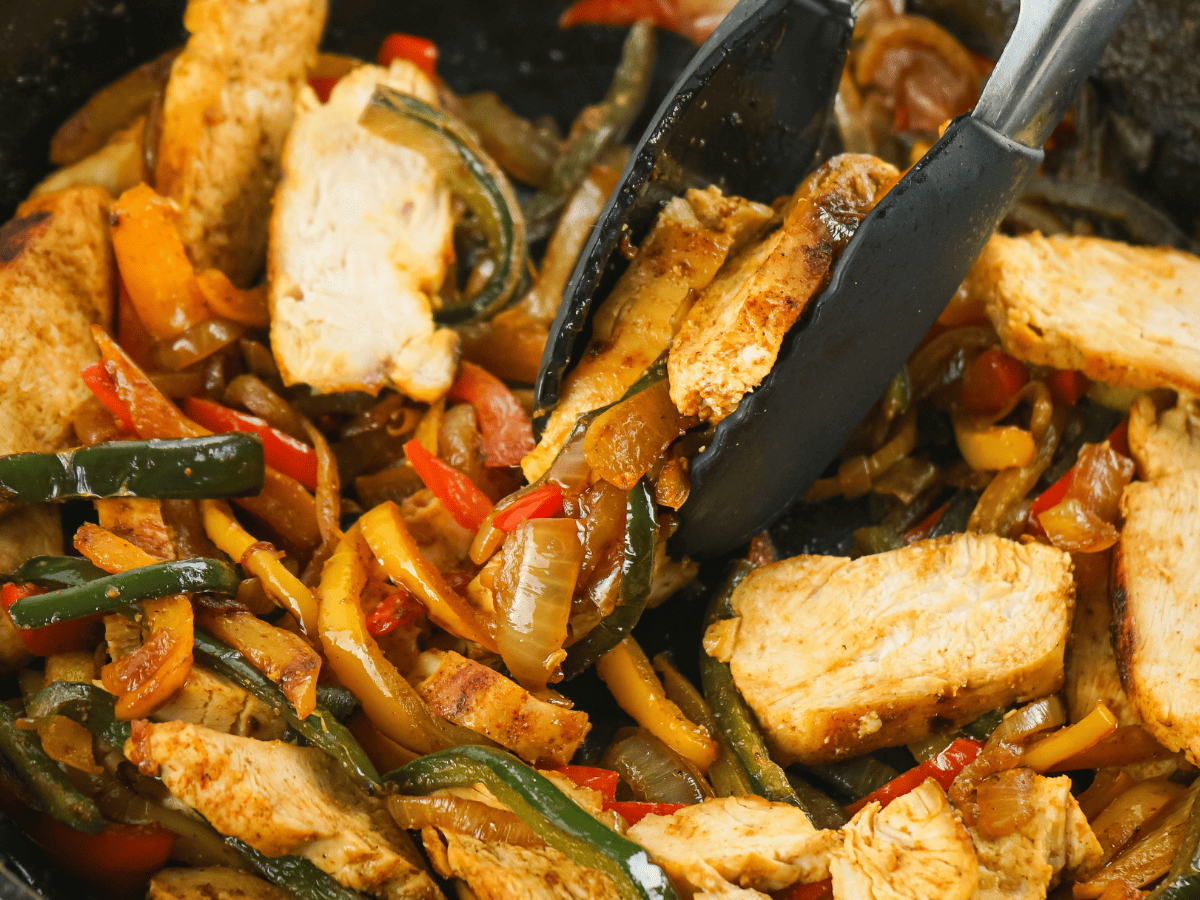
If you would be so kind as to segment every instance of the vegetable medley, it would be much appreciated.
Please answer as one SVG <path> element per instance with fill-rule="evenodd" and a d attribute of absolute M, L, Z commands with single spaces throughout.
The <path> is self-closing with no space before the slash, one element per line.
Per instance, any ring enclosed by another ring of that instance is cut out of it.
<path fill-rule="evenodd" d="M 1091 109 L 1059 127 L 1039 190 L 1023 199 L 930 332 L 795 516 L 858 524 L 832 555 L 779 556 L 770 533 L 759 534 L 710 588 L 702 644 L 648 657 L 635 628 L 646 610 L 670 601 L 678 617 L 696 616 L 698 563 L 671 553 L 675 514 L 687 501 L 689 461 L 762 377 L 859 222 L 953 117 L 971 110 L 992 64 L 895 0 L 863 2 L 831 122 L 841 149 L 770 206 L 700 188 L 669 202 L 591 322 L 591 342 L 535 436 L 530 388 L 573 263 L 629 155 L 622 142 L 648 98 L 657 25 L 702 41 L 730 4 L 577 2 L 561 23 L 631 26 L 608 92 L 562 135 L 552 122 L 524 120 L 492 93 L 458 96 L 438 77 L 438 47 L 417 35 L 388 35 L 375 63 L 317 52 L 326 12 L 324 0 L 189 0 L 186 44 L 104 88 L 55 136 L 52 173 L 0 232 L 0 289 L 35 348 L 0 399 L 0 557 L 3 579 L 0 655 L 13 699 L 0 706 L 0 804 L 65 872 L 107 896 L 356 898 L 772 897 L 1184 897 L 1200 891 L 1200 810 L 1193 814 L 1200 735 L 1190 544 L 1200 506 L 1199 259 L 1182 249 L 1143 246 L 1128 203 L 1081 209 L 1044 188 L 1090 150 L 1073 144 Z M 569 685 L 593 669 L 614 703 Z"/>

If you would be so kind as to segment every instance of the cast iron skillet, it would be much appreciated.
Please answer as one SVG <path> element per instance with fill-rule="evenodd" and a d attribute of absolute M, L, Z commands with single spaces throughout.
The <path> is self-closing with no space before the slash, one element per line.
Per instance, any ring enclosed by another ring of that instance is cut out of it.
<path fill-rule="evenodd" d="M 458 93 L 492 89 L 519 112 L 531 116 L 552 114 L 564 129 L 583 105 L 600 100 L 612 75 L 626 30 L 592 27 L 560 31 L 555 22 L 568 0 L 330 0 L 330 18 L 323 49 L 373 59 L 383 34 L 402 30 L 435 40 L 441 52 L 439 72 Z M 0 217 L 5 222 L 33 185 L 48 172 L 47 151 L 52 132 L 98 88 L 185 39 L 181 21 L 185 0 L 8 0 L 0 3 Z M 0 813 L 0 900 L 71 900 L 95 896 L 83 886 L 54 870 L 10 818 Z M 694 50 L 688 41 L 659 32 L 657 77 L 646 107 L 652 112 Z M 647 125 L 648 113 L 632 129 L 636 135 Z M 698 636 L 687 635 L 690 646 L 698 646 Z"/>

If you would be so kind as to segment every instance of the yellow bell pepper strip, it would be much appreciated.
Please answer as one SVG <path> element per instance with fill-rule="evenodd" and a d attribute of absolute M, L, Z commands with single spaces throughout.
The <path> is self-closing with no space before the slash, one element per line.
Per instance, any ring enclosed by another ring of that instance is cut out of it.
<path fill-rule="evenodd" d="M 305 718 L 299 717 L 278 687 L 268 679 L 238 651 L 220 641 L 202 629 L 197 629 L 195 636 L 195 652 L 204 664 L 252 694 L 270 708 L 277 709 L 293 728 L 313 746 L 319 748 L 340 764 L 351 778 L 366 790 L 373 792 L 380 786 L 380 775 L 356 739 L 328 708 L 318 701 L 314 711 Z"/>
<path fill-rule="evenodd" d="M 305 635 L 314 639 L 317 635 L 318 603 L 311 591 L 281 563 L 269 544 L 259 542 L 239 525 L 226 504 L 216 500 L 201 500 L 201 509 L 206 534 L 220 550 L 239 563 L 248 575 L 259 578 L 267 594 L 295 617 Z"/>
<path fill-rule="evenodd" d="M 647 657 L 631 635 L 599 659 L 596 665 L 597 672 L 621 707 L 648 731 L 703 772 L 716 760 L 720 747 L 706 729 L 688 720 L 674 703 L 667 699 L 664 690 Z"/>
<path fill-rule="evenodd" d="M 1062 729 L 1039 741 L 1026 749 L 1019 764 L 1041 774 L 1062 760 L 1086 750 L 1115 731 L 1119 723 L 1111 712 L 1102 703 L 1075 724 Z"/>
<path fill-rule="evenodd" d="M 494 637 L 480 621 L 475 611 L 447 585 L 438 570 L 424 557 L 405 524 L 397 506 L 390 500 L 365 513 L 358 522 L 363 537 L 391 580 L 407 589 L 425 604 L 433 621 L 453 634 L 480 644 L 493 653 L 500 653 Z"/>
<path fill-rule="evenodd" d="M 125 721 L 144 718 L 184 685 L 192 668 L 194 623 L 192 605 L 186 596 L 176 595 L 142 602 L 142 609 L 151 634 L 142 647 L 128 656 L 104 666 L 101 672 L 101 682 L 105 689 L 119 697 L 116 706 L 116 717 Z"/>
<path fill-rule="evenodd" d="M 195 274 L 192 283 L 192 292 L 199 295 L 210 312 L 214 315 L 245 325 L 258 328 L 266 328 L 270 323 L 269 307 L 265 286 L 245 290 L 237 288 L 224 273 L 217 269 L 207 269 Z"/>
<path fill-rule="evenodd" d="M 219 639 L 237 649 L 261 672 L 284 693 L 299 718 L 304 719 L 314 711 L 317 701 L 317 682 L 322 658 L 302 638 L 258 618 L 236 603 L 224 608 L 202 597 L 197 599 L 199 624 Z"/>
<path fill-rule="evenodd" d="M 437 720 L 429 711 L 415 690 L 386 658 L 368 631 L 366 619 L 360 604 L 360 595 L 367 582 L 367 566 L 373 553 L 355 527 L 344 534 L 323 569 L 317 593 L 319 600 L 319 635 L 329 664 L 340 681 L 358 697 L 368 718 L 388 738 L 415 752 L 427 753 L 464 743 L 485 742 L 484 738 L 459 726 Z"/>

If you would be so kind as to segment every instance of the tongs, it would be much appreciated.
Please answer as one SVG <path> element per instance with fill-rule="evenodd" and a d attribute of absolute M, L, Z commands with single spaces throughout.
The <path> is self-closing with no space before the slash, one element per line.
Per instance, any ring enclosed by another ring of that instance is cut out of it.
<path fill-rule="evenodd" d="M 1023 0 L 1016 27 L 973 112 L 952 122 L 940 139 L 865 218 L 836 264 L 824 293 L 812 301 L 788 335 L 771 374 L 717 427 L 708 446 L 691 461 L 691 493 L 680 511 L 679 549 L 698 557 L 732 550 L 779 517 L 822 474 L 948 302 L 1002 219 L 1044 159 L 1041 149 L 1097 61 L 1131 0 Z M 664 200 L 691 186 L 715 185 L 766 202 L 796 185 L 814 160 L 854 24 L 850 4 L 837 0 L 742 0 L 698 52 L 637 148 L 574 272 L 550 335 L 536 389 L 539 410 L 553 407 L 563 373 L 581 351 L 593 298 L 603 298 L 619 273 L 614 251 L 623 237 L 638 241 Z"/>

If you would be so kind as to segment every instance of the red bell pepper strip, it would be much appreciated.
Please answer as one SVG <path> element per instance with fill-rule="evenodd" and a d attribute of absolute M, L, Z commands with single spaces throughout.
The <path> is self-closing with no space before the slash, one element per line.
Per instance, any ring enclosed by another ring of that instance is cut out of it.
<path fill-rule="evenodd" d="M 658 28 L 675 32 L 698 44 L 704 41 L 732 6 L 731 2 L 711 0 L 707 9 L 698 8 L 694 2 L 689 12 L 684 12 L 678 0 L 578 0 L 559 17 L 559 26 L 565 28 L 582 24 L 629 26 L 641 19 L 650 18 Z"/>
<path fill-rule="evenodd" d="M 985 351 L 968 366 L 963 376 L 960 393 L 961 404 L 969 412 L 983 414 L 994 413 L 1004 408 L 1029 380 L 1028 370 L 1024 364 L 996 348 L 991 348 Z"/>
<path fill-rule="evenodd" d="M 298 481 L 311 491 L 317 491 L 318 458 L 315 449 L 289 435 L 272 427 L 262 419 L 221 405 L 205 399 L 190 397 L 184 400 L 184 413 L 199 425 L 217 433 L 248 432 L 257 434 L 262 438 L 265 458 L 267 465 Z"/>
<path fill-rule="evenodd" d="M 1075 370 L 1055 370 L 1046 376 L 1045 380 L 1052 396 L 1058 402 L 1069 404 L 1075 404 L 1090 389 L 1090 381 L 1082 372 Z"/>
<path fill-rule="evenodd" d="M 604 806 L 605 810 L 616 811 L 632 826 L 648 815 L 669 816 L 683 808 L 686 804 L 631 801 L 606 801 Z"/>
<path fill-rule="evenodd" d="M 491 502 L 468 477 L 439 459 L 427 450 L 416 438 L 404 444 L 405 455 L 426 486 L 442 503 L 460 526 L 476 531 L 494 508 Z"/>
<path fill-rule="evenodd" d="M 1072 483 L 1075 471 L 1073 466 L 1053 484 L 1039 495 L 1031 504 L 1028 521 L 1033 531 L 1042 531 L 1038 518 L 1043 513 L 1062 502 Z M 1107 439 L 1112 449 L 1118 453 L 1127 456 L 1131 455 L 1128 440 L 1128 419 L 1125 419 L 1111 432 Z"/>
<path fill-rule="evenodd" d="M 984 746 L 982 742 L 966 738 L 958 738 L 940 753 L 894 779 L 845 809 L 848 814 L 853 815 L 870 803 L 877 801 L 883 806 L 916 788 L 928 778 L 933 777 L 944 790 L 948 790 L 953 782 L 966 766 L 976 758 Z"/>
<path fill-rule="evenodd" d="M 388 67 L 395 60 L 400 59 L 410 61 L 431 78 L 436 77 L 436 67 L 439 53 L 436 45 L 430 40 L 409 34 L 401 33 L 394 33 L 387 36 L 381 44 L 377 57 L 378 64 L 383 67 Z"/>
<path fill-rule="evenodd" d="M 127 406 L 118 395 L 115 384 L 102 361 L 98 361 L 81 370 L 80 375 L 84 383 L 104 406 L 110 410 L 121 430 L 133 430 L 132 417 Z"/>
<path fill-rule="evenodd" d="M 341 78 L 330 76 L 310 76 L 307 81 L 322 104 L 327 102 L 333 89 Z"/>
<path fill-rule="evenodd" d="M 124 282 L 120 279 L 118 297 L 118 326 L 117 335 L 119 344 L 138 365 L 144 368 L 149 360 L 153 337 L 146 328 L 133 305 Z"/>
<path fill-rule="evenodd" d="M 620 774 L 614 771 L 601 768 L 577 765 L 567 765 L 555 770 L 568 778 L 578 786 L 599 792 L 608 801 L 615 801 L 616 792 Z"/>
<path fill-rule="evenodd" d="M 561 487 L 557 483 L 549 482 L 527 493 L 498 513 L 493 520 L 493 526 L 505 532 L 512 532 L 527 520 L 553 516 L 563 509 L 563 495 Z"/>
<path fill-rule="evenodd" d="M 832 896 L 832 881 L 830 877 L 820 881 L 804 884 L 796 884 L 775 895 L 779 900 L 820 900 Z"/>
<path fill-rule="evenodd" d="M 427 612 L 425 608 L 407 589 L 401 588 L 384 598 L 379 604 L 366 618 L 368 631 L 374 638 L 384 635 L 398 628 L 408 628 Z"/>
<path fill-rule="evenodd" d="M 96 615 L 84 618 L 67 620 L 35 628 L 17 628 L 17 633 L 27 650 L 35 656 L 43 657 L 64 652 L 91 649 L 95 642 L 93 633 Z M 0 591 L 0 604 L 6 613 L 17 600 L 45 592 L 33 584 L 20 585 L 7 582 Z"/>
<path fill-rule="evenodd" d="M 458 378 L 451 387 L 447 396 L 451 399 L 470 403 L 475 409 L 479 423 L 486 466 L 503 467 L 518 465 L 523 457 L 533 449 L 534 443 L 530 419 L 512 392 L 497 378 L 482 368 L 464 361 Z"/>
<path fill-rule="evenodd" d="M 919 524 L 902 535 L 903 542 L 907 545 L 927 538 L 934 527 L 940 520 L 950 506 L 950 501 L 947 501 L 932 512 Z"/>

